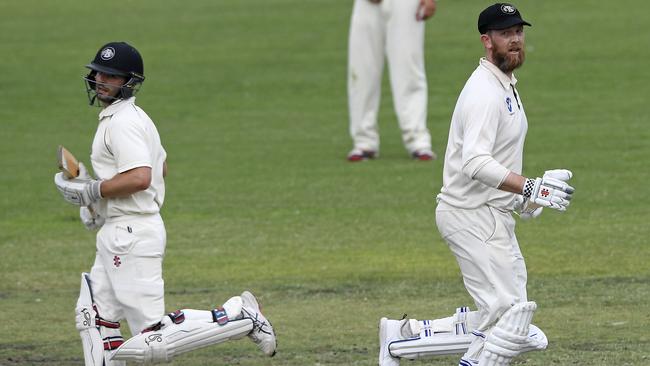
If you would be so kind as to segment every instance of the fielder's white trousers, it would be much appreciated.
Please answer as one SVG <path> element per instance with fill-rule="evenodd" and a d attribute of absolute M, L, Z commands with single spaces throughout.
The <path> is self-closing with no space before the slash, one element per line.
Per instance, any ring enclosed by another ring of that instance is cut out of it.
<path fill-rule="evenodd" d="M 159 214 L 147 215 L 127 216 L 107 221 L 97 234 L 97 249 L 95 261 L 90 273 L 92 292 L 99 316 L 110 321 L 126 320 L 133 335 L 137 334 L 145 328 L 158 322 L 164 314 L 164 282 L 162 276 L 162 264 L 166 243 L 166 230 Z"/>
<path fill-rule="evenodd" d="M 394 106 L 402 134 L 403 143 L 410 153 L 418 150 L 431 148 L 431 138 L 426 126 L 427 110 L 427 83 L 424 64 L 424 36 L 425 26 L 423 21 L 415 21 L 419 0 L 384 0 L 377 4 L 372 3 L 368 0 L 355 0 L 351 22 L 349 38 L 348 83 L 348 94 L 350 125 L 350 132 L 355 148 L 367 150 L 379 151 L 379 136 L 377 117 L 379 107 L 384 59 L 388 60 Z"/>
<path fill-rule="evenodd" d="M 527 273 L 525 263 L 514 232 L 515 222 L 510 212 L 504 212 L 488 206 L 483 206 L 476 209 L 467 210 L 457 209 L 440 202 L 436 211 L 436 223 L 442 236 L 457 259 L 466 288 L 478 307 L 480 319 L 477 331 L 486 332 L 495 324 L 499 317 L 515 303 L 527 301 L 526 285 L 527 281 Z"/>

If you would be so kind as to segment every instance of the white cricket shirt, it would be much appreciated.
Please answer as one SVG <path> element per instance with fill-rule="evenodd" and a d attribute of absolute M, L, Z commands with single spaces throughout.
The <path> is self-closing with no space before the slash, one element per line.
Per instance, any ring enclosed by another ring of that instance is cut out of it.
<path fill-rule="evenodd" d="M 445 156 L 443 176 L 443 185 L 437 201 L 457 208 L 470 209 L 487 205 L 503 210 L 512 210 L 514 206 L 515 194 L 497 189 L 510 171 L 521 175 L 524 143 L 528 125 L 523 105 L 515 88 L 516 77 L 510 78 L 486 59 L 482 58 L 477 68 L 470 77 L 462 90 L 453 113 Z"/>
<path fill-rule="evenodd" d="M 158 132 L 153 122 L 143 110 L 135 105 L 135 97 L 113 103 L 102 110 L 99 115 L 99 123 L 92 146 L 91 159 L 93 170 L 98 179 L 107 180 L 120 173 L 139 167 L 150 167 L 152 175 L 151 184 L 146 190 L 137 192 L 127 197 L 102 199 L 99 204 L 98 210 L 108 218 L 114 218 L 127 215 L 150 214 L 158 213 L 163 204 L 165 193 L 165 186 L 163 176 L 163 165 L 166 159 L 166 152 L 162 146 Z"/>

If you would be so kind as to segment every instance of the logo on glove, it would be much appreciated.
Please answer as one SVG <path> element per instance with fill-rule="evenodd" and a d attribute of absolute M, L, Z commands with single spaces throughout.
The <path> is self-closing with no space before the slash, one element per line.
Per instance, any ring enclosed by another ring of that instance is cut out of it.
<path fill-rule="evenodd" d="M 547 189 L 542 189 L 541 193 L 540 194 L 541 196 L 546 198 L 547 197 L 550 195 L 550 191 Z"/>

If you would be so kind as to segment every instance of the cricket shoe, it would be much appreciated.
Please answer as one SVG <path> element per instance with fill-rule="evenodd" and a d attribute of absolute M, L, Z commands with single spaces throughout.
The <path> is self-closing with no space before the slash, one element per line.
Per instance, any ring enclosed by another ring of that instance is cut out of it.
<path fill-rule="evenodd" d="M 347 157 L 347 160 L 351 162 L 355 162 L 364 161 L 369 159 L 373 159 L 377 157 L 378 157 L 378 153 L 376 151 L 370 150 L 366 150 L 357 148 L 353 148 L 355 149 L 351 150 Z"/>
<path fill-rule="evenodd" d="M 277 344 L 276 336 L 273 328 L 270 322 L 261 312 L 260 306 L 255 296 L 248 291 L 244 291 L 241 295 L 243 303 L 242 311 L 244 318 L 250 318 L 253 322 L 253 328 L 248 336 L 258 347 L 263 353 L 270 357 L 274 356 L 276 352 Z"/>
<path fill-rule="evenodd" d="M 429 149 L 420 149 L 422 150 L 417 150 L 415 151 L 411 154 L 414 160 L 425 161 L 435 160 L 437 157 L 435 153 Z"/>
<path fill-rule="evenodd" d="M 379 366 L 399 366 L 400 362 L 398 358 L 391 355 L 389 347 L 390 343 L 397 340 L 402 339 L 401 332 L 401 320 L 392 320 L 384 317 L 380 319 L 379 329 L 379 341 L 380 345 L 379 360 Z"/>

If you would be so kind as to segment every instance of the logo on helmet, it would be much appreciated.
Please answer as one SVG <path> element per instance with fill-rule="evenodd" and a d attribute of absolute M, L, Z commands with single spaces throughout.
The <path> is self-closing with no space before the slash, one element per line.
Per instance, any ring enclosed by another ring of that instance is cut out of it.
<path fill-rule="evenodd" d="M 502 12 L 508 14 L 514 14 L 516 11 L 515 7 L 511 5 L 505 4 L 501 6 L 501 8 Z"/>
<path fill-rule="evenodd" d="M 115 53 L 115 51 L 113 47 L 107 47 L 101 51 L 101 59 L 106 61 L 111 59 L 114 57 Z"/>

